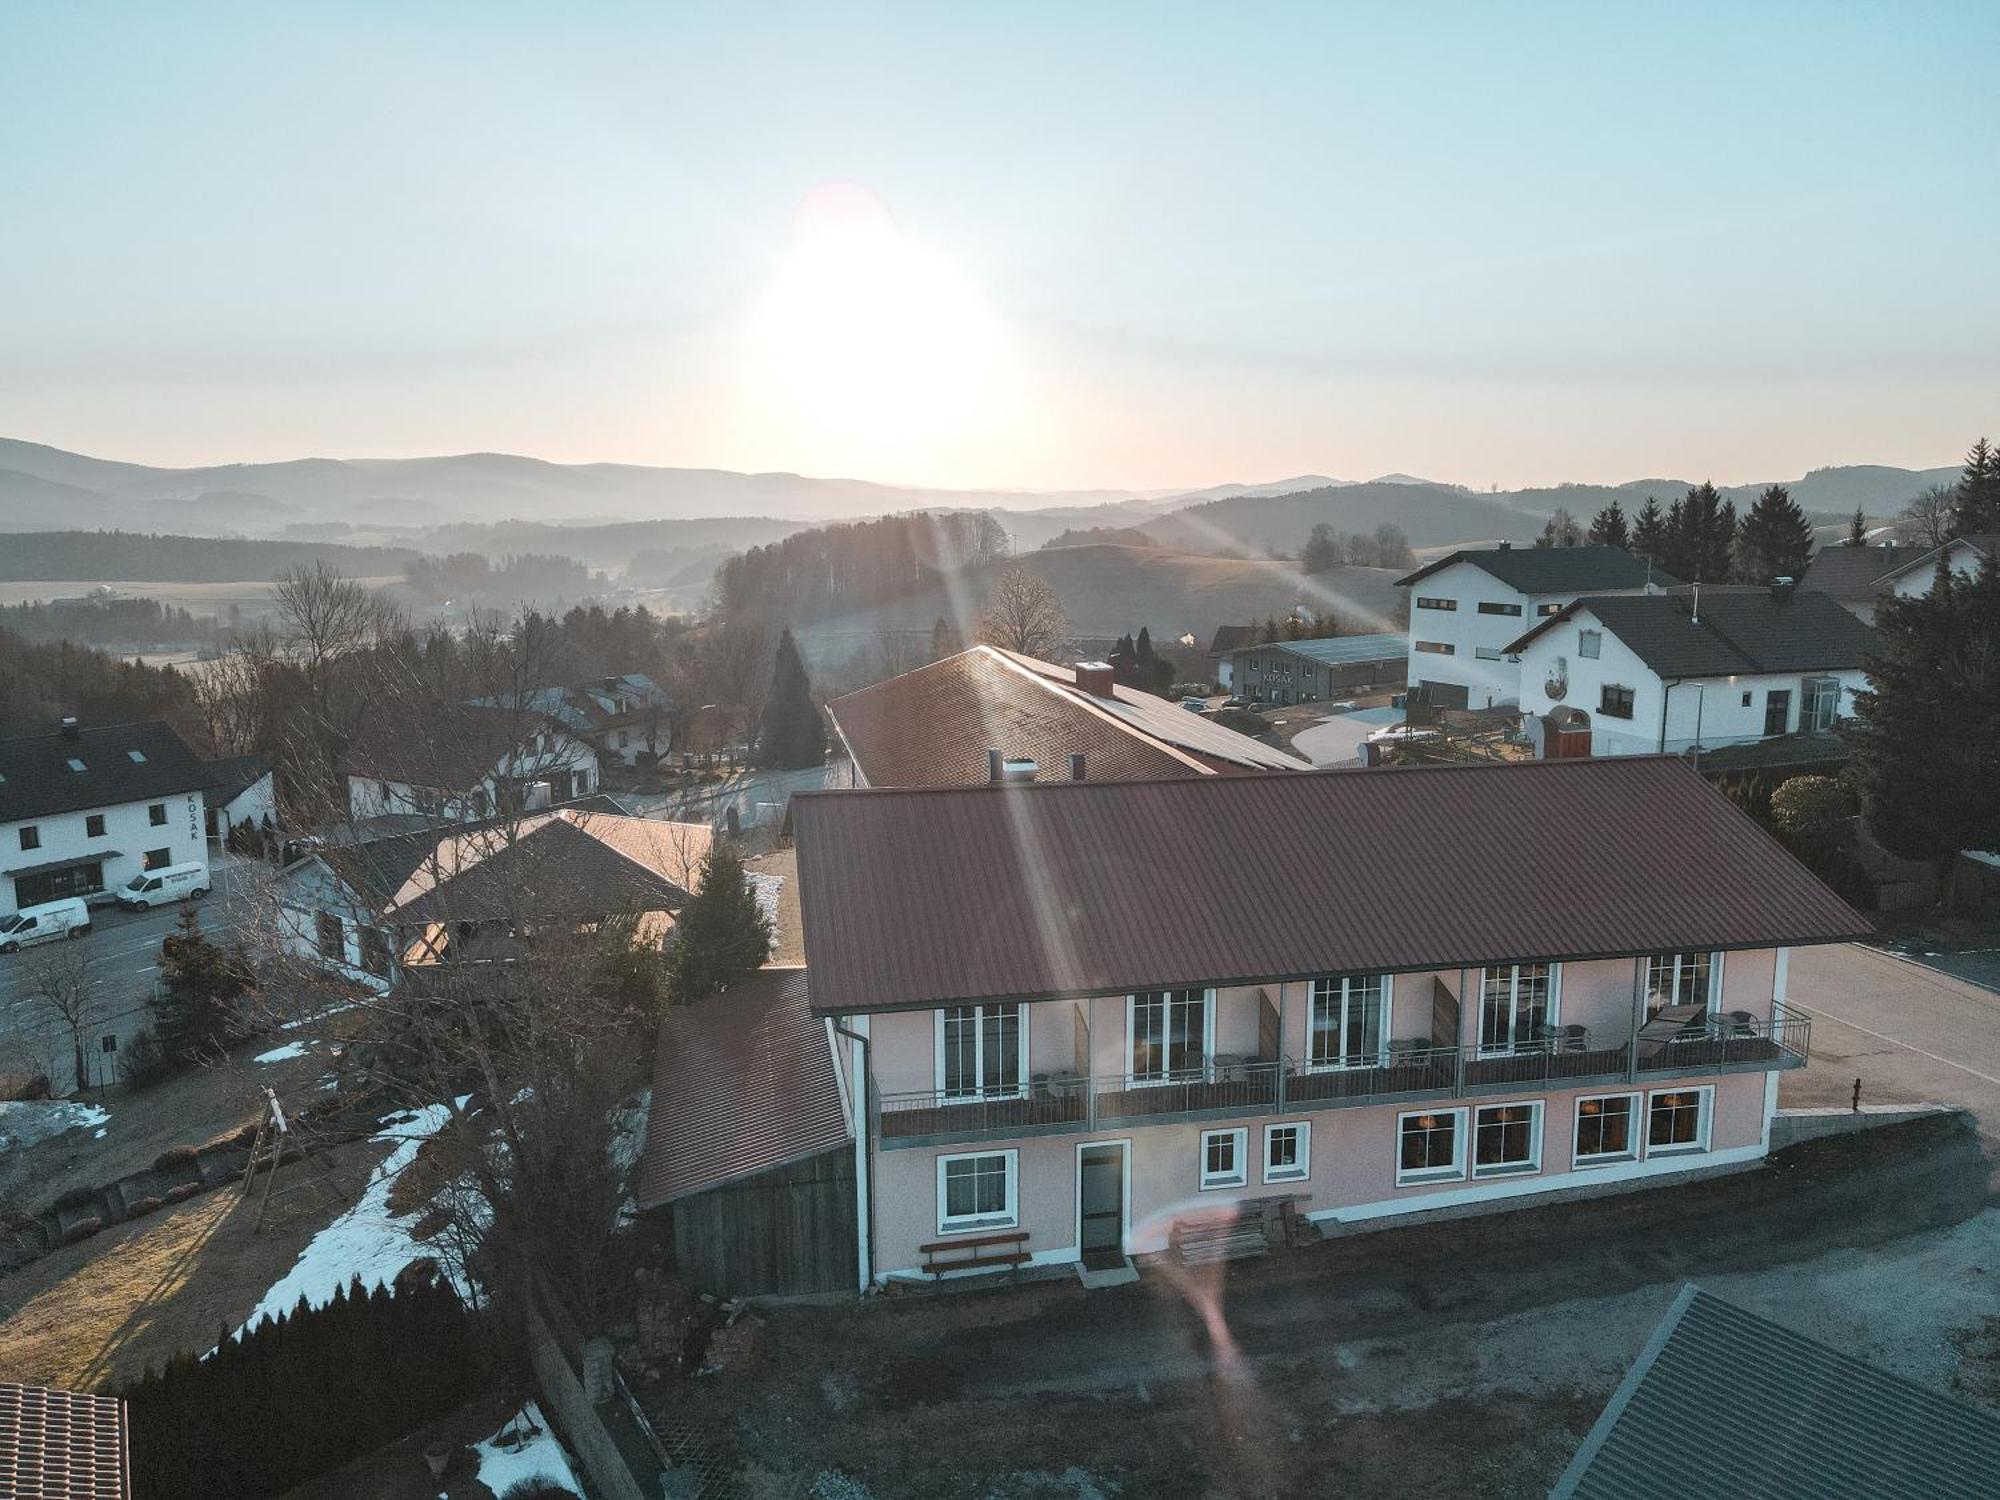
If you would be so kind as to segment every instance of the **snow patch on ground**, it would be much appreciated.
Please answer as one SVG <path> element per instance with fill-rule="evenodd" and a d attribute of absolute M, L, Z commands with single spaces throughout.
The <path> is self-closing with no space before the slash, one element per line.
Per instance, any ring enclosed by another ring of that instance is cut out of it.
<path fill-rule="evenodd" d="M 387 1202 L 396 1176 L 413 1161 L 422 1143 L 444 1126 L 450 1115 L 445 1105 L 432 1105 L 388 1125 L 373 1140 L 396 1143 L 393 1151 L 376 1167 L 359 1201 L 314 1237 L 301 1252 L 290 1272 L 269 1290 L 238 1331 L 249 1330 L 267 1314 L 275 1317 L 289 1312 L 303 1295 L 310 1306 L 323 1306 L 357 1275 L 366 1289 L 388 1282 L 417 1255 L 431 1253 L 410 1238 L 408 1231 L 421 1216 L 421 1210 L 401 1217 L 390 1212 Z"/>
<path fill-rule="evenodd" d="M 777 921 L 779 898 L 784 882 L 784 876 L 766 873 L 747 873 L 746 878 L 762 912 L 775 927 Z"/>
<path fill-rule="evenodd" d="M 0 1148 L 23 1149 L 72 1129 L 107 1125 L 111 1116 L 102 1108 L 79 1102 L 58 1100 L 0 1102 Z M 102 1138 L 104 1131 L 99 1129 L 93 1138 Z"/>
<path fill-rule="evenodd" d="M 253 1061 L 258 1064 L 272 1064 L 303 1056 L 312 1044 L 310 1040 L 288 1043 L 256 1056 Z"/>
<path fill-rule="evenodd" d="M 583 1492 L 565 1451 L 548 1427 L 537 1403 L 530 1401 L 491 1438 L 472 1445 L 478 1459 L 477 1480 L 499 1497 L 512 1486 L 533 1478 L 562 1487 L 580 1496 Z M 525 1442 L 518 1441 L 519 1433 L 534 1432 Z"/>

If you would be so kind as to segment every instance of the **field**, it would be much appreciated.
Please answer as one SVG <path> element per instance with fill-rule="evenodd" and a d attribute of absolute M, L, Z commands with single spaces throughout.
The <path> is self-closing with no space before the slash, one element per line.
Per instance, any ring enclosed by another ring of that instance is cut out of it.
<path fill-rule="evenodd" d="M 97 579 L 48 581 L 0 581 L 0 606 L 83 596 L 99 586 L 114 588 L 122 594 L 155 599 L 166 605 L 187 609 L 190 613 L 222 616 L 235 604 L 246 617 L 268 613 L 273 603 L 273 583 L 268 579 L 221 582 L 191 582 Z M 401 581 L 399 576 L 381 576 L 356 580 L 373 590 Z"/>

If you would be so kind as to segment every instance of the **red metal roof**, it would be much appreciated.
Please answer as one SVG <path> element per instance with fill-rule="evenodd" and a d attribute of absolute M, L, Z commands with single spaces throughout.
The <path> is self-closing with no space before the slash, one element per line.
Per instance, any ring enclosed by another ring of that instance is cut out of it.
<path fill-rule="evenodd" d="M 23 1500 L 130 1500 L 128 1434 L 123 1400 L 0 1381 L 0 1497 Z"/>
<path fill-rule="evenodd" d="M 801 910 L 814 1007 L 826 1013 L 927 1005 L 949 1000 L 1125 992 L 1178 985 L 1637 954 L 1681 948 L 1732 948 L 1831 942 L 1867 935 L 1868 924 L 1693 770 L 1675 758 L 1636 758 L 1282 774 L 1172 781 L 817 793 L 794 799 Z"/>
<path fill-rule="evenodd" d="M 633 1197 L 641 1208 L 651 1208 L 838 1147 L 851 1141 L 825 1025 L 809 1008 L 805 968 L 772 966 L 751 975 L 724 994 L 668 1011 L 660 1030 L 648 1131 Z"/>

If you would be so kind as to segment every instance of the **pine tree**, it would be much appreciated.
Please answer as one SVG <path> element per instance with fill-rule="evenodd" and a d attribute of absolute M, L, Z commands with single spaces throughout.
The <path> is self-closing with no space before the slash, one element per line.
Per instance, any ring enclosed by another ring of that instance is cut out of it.
<path fill-rule="evenodd" d="M 157 1039 L 169 1058 L 179 1065 L 212 1057 L 226 1050 L 238 1019 L 238 1003 L 251 985 L 243 958 L 209 941 L 201 929 L 198 911 L 192 905 L 182 908 L 176 929 L 163 939 L 159 965 L 160 987 L 155 1006 Z"/>
<path fill-rule="evenodd" d="M 771 687 L 766 701 L 755 762 L 765 768 L 800 769 L 824 764 L 826 743 L 824 725 L 812 695 L 804 664 L 789 627 L 781 633 Z"/>
<path fill-rule="evenodd" d="M 1158 655 L 1152 644 L 1149 627 L 1142 626 L 1136 639 L 1134 684 L 1143 691 L 1162 697 L 1168 696 L 1174 675 L 1172 662 Z"/>
<path fill-rule="evenodd" d="M 699 888 L 679 914 L 665 950 L 667 995 L 671 1003 L 688 1003 L 726 990 L 732 983 L 761 967 L 769 958 L 772 930 L 733 846 L 718 839 L 704 858 Z"/>
<path fill-rule="evenodd" d="M 1636 517 L 1631 532 L 1631 549 L 1638 555 L 1645 557 L 1661 568 L 1666 568 L 1665 557 L 1667 540 L 1665 519 L 1655 498 L 1648 496 L 1643 507 Z"/>
<path fill-rule="evenodd" d="M 1868 687 L 1856 696 L 1856 716 L 1846 727 L 1855 747 L 1853 771 L 1873 833 L 1890 851 L 1947 868 L 1960 848 L 2000 848 L 2000 778 L 1993 774 L 1993 747 L 2000 742 L 2000 570 L 1989 560 L 1971 580 L 1939 567 L 1936 586 L 1917 596 L 1884 595 L 1876 612 L 1877 647 L 1868 664 Z"/>
<path fill-rule="evenodd" d="M 1801 578 L 1811 555 L 1813 528 L 1800 507 L 1792 500 L 1787 486 L 1773 485 L 1764 490 L 1745 517 L 1735 537 L 1734 575 L 1739 581 L 1762 584 L 1779 577 Z"/>
<path fill-rule="evenodd" d="M 1995 449 L 1983 435 L 1968 453 L 1962 474 L 1953 491 L 1951 529 L 1954 536 L 1973 535 L 2000 531 L 2000 449 Z"/>
<path fill-rule="evenodd" d="M 1670 508 L 1666 525 L 1666 558 L 1662 566 L 1683 581 L 1723 582 L 1731 576 L 1736 519 L 1733 503 L 1723 500 L 1711 482 L 1694 486 Z"/>
<path fill-rule="evenodd" d="M 1588 539 L 1589 545 L 1627 548 L 1631 541 L 1626 518 L 1619 501 L 1613 500 L 1610 504 L 1599 511 L 1593 519 L 1589 529 Z"/>
<path fill-rule="evenodd" d="M 1863 509 L 1858 505 L 1849 523 L 1849 531 L 1844 545 L 1851 547 L 1863 547 L 1867 545 L 1867 518 Z"/>

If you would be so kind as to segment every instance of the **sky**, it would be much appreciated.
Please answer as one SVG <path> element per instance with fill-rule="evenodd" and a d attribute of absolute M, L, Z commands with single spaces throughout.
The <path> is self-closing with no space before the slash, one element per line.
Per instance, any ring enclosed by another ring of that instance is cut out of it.
<path fill-rule="evenodd" d="M 1157 488 L 1402 471 L 1478 487 L 1669 476 L 1751 483 L 1839 463 L 1952 464 L 1982 431 L 2000 437 L 2000 4 L 1889 4 L 959 5 L 99 4 L 0 0 L 0 434 L 127 460 L 171 464 L 499 450 L 555 459 L 807 472 L 956 487 Z"/>

